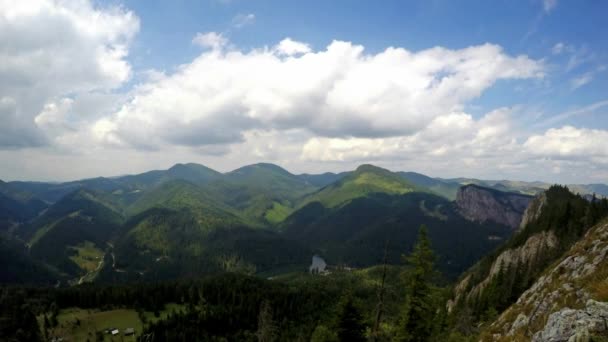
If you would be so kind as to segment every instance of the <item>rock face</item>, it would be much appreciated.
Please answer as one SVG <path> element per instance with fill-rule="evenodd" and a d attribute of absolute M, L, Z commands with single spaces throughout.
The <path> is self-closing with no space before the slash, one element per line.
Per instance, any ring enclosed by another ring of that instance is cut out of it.
<path fill-rule="evenodd" d="M 522 229 L 527 225 L 532 222 L 538 219 L 540 216 L 543 208 L 546 204 L 547 200 L 547 196 L 545 192 L 543 192 L 538 195 L 530 202 L 523 215 L 519 228 Z"/>
<path fill-rule="evenodd" d="M 559 246 L 555 234 L 551 231 L 545 231 L 533 235 L 528 238 L 523 245 L 518 247 L 504 250 L 493 260 L 489 273 L 484 279 L 475 285 L 465 294 L 465 290 L 469 285 L 470 275 L 464 278 L 456 285 L 454 290 L 455 296 L 455 301 L 465 298 L 469 299 L 478 295 L 489 283 L 493 277 L 497 275 L 501 267 L 504 269 L 518 264 L 525 264 L 534 267 L 539 253 L 543 253 L 550 252 Z"/>
<path fill-rule="evenodd" d="M 592 336 L 608 336 L 608 294 L 608 219 L 594 227 L 557 262 L 551 267 L 526 291 L 519 297 L 518 301 L 501 314 L 498 318 L 481 337 L 481 341 L 531 341 L 535 342 L 548 341 L 590 341 Z"/>
<path fill-rule="evenodd" d="M 608 322 L 608 303 L 600 302 L 591 299 L 587 301 L 585 308 L 578 310 L 566 308 L 551 314 L 543 330 L 536 332 L 531 340 L 534 342 L 557 341 L 589 341 L 591 334 L 600 334 L 608 331 L 607 320 Z"/>
<path fill-rule="evenodd" d="M 493 189 L 486 188 L 471 184 L 461 187 L 458 192 L 456 198 L 456 205 L 461 215 L 471 221 L 482 222 L 490 221 L 516 229 L 520 226 L 524 212 L 532 200 L 531 196 L 513 193 L 503 192 Z"/>

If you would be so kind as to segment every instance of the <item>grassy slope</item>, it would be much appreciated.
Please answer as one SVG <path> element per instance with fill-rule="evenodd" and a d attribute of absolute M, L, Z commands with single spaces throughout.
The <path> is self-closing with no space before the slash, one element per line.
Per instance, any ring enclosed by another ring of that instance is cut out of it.
<path fill-rule="evenodd" d="M 51 336 L 55 336 L 62 337 L 71 341 L 80 341 L 95 340 L 95 333 L 98 331 L 104 331 L 109 328 L 114 328 L 118 329 L 122 332 L 114 337 L 104 333 L 104 341 L 135 341 L 139 337 L 143 330 L 143 324 L 136 310 L 127 308 L 108 310 L 89 310 L 77 308 L 62 309 L 57 317 L 58 322 L 58 326 L 51 331 Z M 153 312 L 148 311 L 144 312 L 147 321 L 154 322 L 164 319 L 173 312 L 177 312 L 182 311 L 183 305 L 171 303 L 166 305 L 164 310 L 160 311 L 157 318 Z M 128 337 L 124 336 L 123 331 L 128 328 L 134 328 L 136 335 Z M 43 331 L 43 316 L 39 316 L 38 319 L 40 330 Z"/>
<path fill-rule="evenodd" d="M 315 202 L 319 202 L 328 208 L 335 207 L 356 198 L 363 197 L 373 193 L 403 194 L 415 191 L 421 191 L 423 188 L 418 187 L 409 182 L 399 175 L 384 169 L 370 165 L 361 165 L 356 171 L 337 181 L 304 198 L 299 204 L 300 208 L 309 203 Z"/>

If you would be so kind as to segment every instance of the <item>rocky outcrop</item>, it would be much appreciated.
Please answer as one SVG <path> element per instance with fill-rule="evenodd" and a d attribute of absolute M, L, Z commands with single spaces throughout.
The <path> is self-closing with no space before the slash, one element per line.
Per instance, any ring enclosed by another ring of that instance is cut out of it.
<path fill-rule="evenodd" d="M 531 340 L 534 342 L 557 341 L 589 341 L 592 335 L 602 334 L 608 331 L 608 303 L 600 302 L 591 299 L 587 301 L 585 308 L 578 310 L 566 308 L 551 314 L 543 330 L 536 332 Z"/>
<path fill-rule="evenodd" d="M 481 336 L 481 341 L 589 341 L 592 336 L 608 336 L 608 294 L 608 219 L 594 227 L 557 262 L 551 267 L 527 290 L 519 298 L 517 302 L 501 314 L 497 320 Z"/>
<path fill-rule="evenodd" d="M 533 267 L 539 253 L 545 253 L 554 250 L 558 245 L 558 241 L 555 235 L 552 231 L 545 231 L 533 235 L 528 238 L 523 245 L 515 248 L 507 249 L 501 252 L 493 261 L 488 274 L 482 281 L 471 287 L 471 290 L 466 293 L 466 298 L 471 298 L 477 296 L 486 287 L 493 277 L 497 275 L 501 268 L 506 269 L 510 266 L 514 266 L 518 264 L 522 264 L 529 265 Z M 471 276 L 469 275 L 458 282 L 454 290 L 456 302 L 463 298 L 464 292 L 469 286 Z"/>
<path fill-rule="evenodd" d="M 540 216 L 543 208 L 546 204 L 547 200 L 547 196 L 545 192 L 542 192 L 533 199 L 526 208 L 521 221 L 519 228 L 522 229 L 530 223 L 538 219 Z"/>
<path fill-rule="evenodd" d="M 484 222 L 489 221 L 507 226 L 516 229 L 520 226 L 524 212 L 532 199 L 531 196 L 513 193 L 499 191 L 494 189 L 486 188 L 471 184 L 461 187 L 458 192 L 456 198 L 456 206 L 461 215 L 469 220 L 479 222 Z"/>

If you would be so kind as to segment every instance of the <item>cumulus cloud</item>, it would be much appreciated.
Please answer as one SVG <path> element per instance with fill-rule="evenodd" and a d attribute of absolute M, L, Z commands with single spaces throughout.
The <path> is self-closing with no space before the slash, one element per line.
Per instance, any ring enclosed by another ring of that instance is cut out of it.
<path fill-rule="evenodd" d="M 287 38 L 282 40 L 279 44 L 276 45 L 274 49 L 278 55 L 291 56 L 299 54 L 303 54 L 311 52 L 311 49 L 308 44 L 292 40 L 291 38 Z"/>
<path fill-rule="evenodd" d="M 11 131 L 3 132 L 0 147 L 5 148 L 42 145 L 47 143 L 48 137 L 43 129 L 51 126 L 51 117 L 58 121 L 61 109 L 54 103 L 66 103 L 67 96 L 77 103 L 79 95 L 91 92 L 106 92 L 118 87 L 128 80 L 132 70 L 126 59 L 130 42 L 139 29 L 139 20 L 133 13 L 120 7 L 98 8 L 88 1 L 67 1 L 37 0 L 17 2 L 2 0 L 0 4 L 0 93 L 4 104 L 0 114 L 1 121 L 10 123 Z M 61 123 L 55 122 L 51 131 L 56 132 Z"/>
<path fill-rule="evenodd" d="M 414 134 L 439 116 L 460 111 L 467 102 L 479 96 L 497 81 L 503 79 L 525 79 L 543 77 L 544 64 L 524 56 L 508 56 L 499 46 L 488 44 L 453 50 L 438 47 L 417 52 L 392 47 L 377 53 L 366 53 L 363 46 L 343 41 L 333 41 L 324 50 L 314 51 L 306 44 L 286 39 L 273 48 L 256 49 L 246 52 L 233 48 L 216 48 L 204 52 L 189 64 L 181 66 L 178 71 L 159 80 L 140 85 L 134 92 L 131 100 L 113 115 L 98 122 L 94 134 L 102 140 L 129 146 L 153 148 L 168 144 L 195 146 L 240 142 L 247 131 L 261 128 L 271 130 L 304 129 L 317 136 L 335 138 L 355 137 L 360 138 L 393 137 Z M 206 37 L 205 42 L 218 40 L 218 34 L 209 33 L 198 37 Z"/>
<path fill-rule="evenodd" d="M 191 42 L 194 44 L 205 48 L 218 49 L 222 47 L 227 44 L 228 40 L 220 33 L 212 32 L 206 33 L 197 33 Z"/>
<path fill-rule="evenodd" d="M 594 160 L 605 160 L 608 156 L 608 131 L 602 130 L 579 128 L 568 126 L 564 126 L 560 128 L 552 128 L 547 130 L 544 134 L 530 136 L 524 144 L 529 153 L 536 155 L 546 156 L 558 159 L 577 159 L 594 158 Z"/>
<path fill-rule="evenodd" d="M 518 149 L 515 140 L 510 132 L 512 128 L 511 117 L 511 109 L 502 108 L 486 114 L 480 120 L 475 120 L 471 115 L 461 112 L 456 112 L 436 117 L 422 130 L 414 134 L 406 136 L 386 138 L 332 138 L 314 137 L 307 141 L 303 148 L 301 157 L 305 160 L 336 161 L 366 161 L 394 159 L 409 159 L 414 158 L 463 160 L 467 158 L 475 158 L 480 159 L 501 157 Z"/>

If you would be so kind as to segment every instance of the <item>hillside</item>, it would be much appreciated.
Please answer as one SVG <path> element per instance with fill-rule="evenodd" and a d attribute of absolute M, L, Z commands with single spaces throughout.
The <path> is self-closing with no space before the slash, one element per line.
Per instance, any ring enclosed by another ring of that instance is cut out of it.
<path fill-rule="evenodd" d="M 60 278 L 58 274 L 41 262 L 34 259 L 30 256 L 27 248 L 18 241 L 13 240 L 0 233 L 0 266 L 0 284 L 25 285 L 54 285 Z"/>
<path fill-rule="evenodd" d="M 200 222 L 198 215 L 187 209 L 176 210 L 160 208 L 154 208 L 135 216 L 126 223 L 123 229 L 124 233 L 116 242 L 111 255 L 112 259 L 107 262 L 100 276 L 100 281 L 173 279 L 185 276 L 193 276 L 226 271 L 252 274 L 276 269 L 294 267 L 304 269 L 312 253 L 298 243 L 286 240 L 278 234 L 266 230 L 252 229 L 233 222 L 226 221 L 210 230 L 206 222 Z"/>
<path fill-rule="evenodd" d="M 608 221 L 604 220 L 591 229 L 560 258 L 544 271 L 538 279 L 526 291 L 485 330 L 481 337 L 481 341 L 604 341 L 608 336 L 608 326 L 605 322 L 608 318 L 608 240 Z"/>
<path fill-rule="evenodd" d="M 377 193 L 382 193 L 398 195 L 416 191 L 424 191 L 424 188 L 417 187 L 393 172 L 371 165 L 361 165 L 353 172 L 335 182 L 330 184 L 306 197 L 300 202 L 299 207 L 302 207 L 308 203 L 317 202 L 328 208 L 336 207 L 357 198 L 364 197 L 370 194 Z"/>
<path fill-rule="evenodd" d="M 33 257 L 55 268 L 60 272 L 70 276 L 75 276 L 85 273 L 96 266 L 88 266 L 99 262 L 108 241 L 118 230 L 124 219 L 116 207 L 106 201 L 103 194 L 87 190 L 81 189 L 70 194 L 48 208 L 46 212 L 18 232 L 22 238 L 28 242 L 30 253 Z M 99 258 L 96 262 L 91 259 Z"/>
<path fill-rule="evenodd" d="M 458 190 L 461 186 L 461 184 L 453 182 L 447 182 L 437 178 L 433 178 L 419 173 L 413 172 L 397 172 L 399 175 L 408 181 L 422 188 L 425 188 L 434 193 L 443 197 L 449 200 L 455 200 Z"/>
<path fill-rule="evenodd" d="M 234 210 L 217 199 L 215 195 L 207 189 L 186 181 L 180 180 L 172 180 L 142 193 L 136 201 L 127 207 L 127 212 L 131 215 L 135 215 L 152 208 L 167 208 L 177 210 L 188 210 L 195 215 L 199 223 L 206 229 L 211 229 L 226 222 L 229 224 L 239 223 L 242 221 Z"/>
<path fill-rule="evenodd" d="M 410 192 L 402 195 L 375 193 L 354 199 L 339 206 L 327 208 L 319 202 L 312 202 L 292 214 L 283 222 L 282 227 L 285 235 L 293 240 L 306 242 L 331 264 L 344 264 L 356 267 L 370 266 L 382 262 L 385 243 L 389 240 L 389 262 L 395 264 L 400 263 L 402 254 L 409 250 L 416 238 L 419 226 L 423 224 L 427 225 L 433 245 L 440 256 L 438 263 L 441 270 L 451 277 L 456 276 L 485 254 L 493 249 L 510 236 L 510 230 L 502 225 L 492 224 L 480 224 L 466 220 L 457 213 L 450 202 L 441 197 L 426 193 Z"/>
<path fill-rule="evenodd" d="M 454 299 L 449 305 L 457 312 L 469 312 L 477 319 L 486 320 L 501 312 L 516 301 L 518 297 L 536 281 L 545 268 L 555 262 L 597 222 L 608 214 L 608 200 L 589 202 L 580 196 L 571 193 L 567 187 L 554 186 L 539 195 L 530 203 L 522 222 L 523 228 L 497 250 L 485 257 L 473 267 L 462 275 L 454 287 Z"/>
<path fill-rule="evenodd" d="M 209 184 L 209 189 L 226 204 L 242 212 L 245 216 L 264 224 L 281 222 L 292 210 L 296 202 L 300 197 L 312 192 L 317 188 L 275 164 L 262 163 L 245 166 L 225 174 L 222 180 Z"/>

